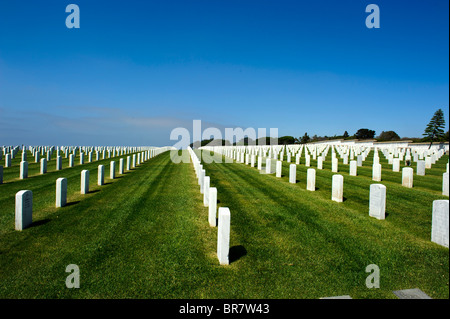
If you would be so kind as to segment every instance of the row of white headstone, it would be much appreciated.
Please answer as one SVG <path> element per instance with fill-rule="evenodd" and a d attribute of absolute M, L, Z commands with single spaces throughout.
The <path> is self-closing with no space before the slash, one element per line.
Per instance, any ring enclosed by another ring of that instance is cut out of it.
<path fill-rule="evenodd" d="M 189 146 L 188 149 L 194 168 L 200 189 L 201 194 L 203 194 L 203 203 L 205 207 L 208 207 L 208 221 L 211 227 L 215 227 L 218 226 L 217 247 L 217 255 L 220 265 L 229 265 L 230 226 L 231 216 L 229 207 L 219 207 L 218 212 L 218 222 L 216 218 L 217 210 L 217 188 L 213 187 L 210 187 L 210 176 L 207 176 L 204 168 L 194 151 Z"/>
<path fill-rule="evenodd" d="M 23 230 L 31 225 L 32 221 L 33 194 L 31 190 L 21 190 L 15 194 L 15 230 Z M 55 205 L 57 208 L 64 207 L 67 203 L 67 178 L 58 178 L 56 181 L 56 201 Z M 136 163 L 136 154 L 133 154 L 133 163 L 130 156 L 127 156 L 127 163 L 126 170 L 129 171 L 149 159 L 169 149 L 165 147 L 157 149 L 147 157 L 143 156 L 144 160 Z M 89 170 L 81 170 L 81 186 L 80 193 L 84 195 L 89 193 Z M 104 185 L 105 181 L 105 165 L 98 165 L 98 175 L 97 184 L 100 186 Z M 116 163 L 115 161 L 110 161 L 110 179 L 115 179 Z M 119 174 L 123 175 L 125 171 L 124 162 L 124 158 L 119 158 Z"/>
<path fill-rule="evenodd" d="M 437 243 L 448 248 L 449 234 L 449 223 L 448 200 L 435 200 L 433 204 L 432 231 L 432 241 Z M 369 216 L 382 220 L 385 220 L 386 202 L 386 186 L 382 184 L 370 184 L 369 207 Z M 343 198 L 344 180 L 343 176 L 339 174 L 332 175 L 332 190 L 331 199 L 336 202 L 343 202 Z M 315 191 L 316 171 L 313 167 L 307 170 L 307 184 L 306 189 L 309 191 Z M 403 170 L 403 175 L 402 182 L 404 187 L 412 187 L 413 169 L 406 166 Z M 296 183 L 296 164 L 289 164 L 289 183 Z M 448 181 L 448 172 L 443 174 L 443 195 L 448 196 L 449 179 Z M 276 167 L 276 177 L 282 177 L 282 162 L 278 160 Z M 271 174 L 271 158 L 266 158 L 265 174 Z M 253 168 L 254 161 L 253 157 L 250 163 Z M 257 163 L 261 163 L 260 156 Z M 259 164 L 257 169 L 262 170 Z M 381 171 L 381 167 L 378 169 Z"/>
<path fill-rule="evenodd" d="M 416 162 L 423 159 L 426 164 L 426 168 L 430 168 L 446 151 L 443 149 L 439 149 L 435 147 L 431 150 L 427 150 L 422 147 L 411 146 L 409 147 L 383 147 L 377 146 L 373 147 L 363 146 L 350 146 L 344 145 L 322 144 L 317 145 L 313 144 L 306 144 L 304 145 L 291 145 L 257 146 L 253 145 L 249 146 L 218 146 L 204 147 L 220 153 L 240 162 L 244 162 L 244 154 L 255 155 L 277 159 L 284 161 L 284 156 L 285 150 L 287 155 L 287 162 L 290 163 L 293 156 L 296 156 L 296 165 L 300 164 L 300 158 L 304 150 L 305 154 L 305 165 L 309 167 L 311 158 L 320 161 L 321 156 L 323 162 L 331 149 L 334 160 L 337 152 L 345 165 L 348 165 L 349 159 L 353 160 L 357 157 L 357 165 L 362 167 L 362 163 L 373 149 L 374 153 L 374 163 L 379 164 L 378 153 L 379 149 L 392 166 L 394 171 L 399 171 L 399 162 L 405 160 L 406 166 L 408 160 L 410 165 L 412 159 Z M 446 146 L 447 151 L 449 146 Z"/>
<path fill-rule="evenodd" d="M 55 150 L 57 158 L 60 156 L 60 151 L 65 154 L 65 158 L 69 158 L 69 166 L 72 167 L 74 159 L 77 155 L 77 150 L 80 158 L 80 164 L 84 164 L 86 154 L 89 162 L 92 162 L 94 151 L 96 160 L 100 160 L 100 154 L 102 159 L 125 155 L 133 153 L 141 153 L 147 152 L 153 156 L 159 148 L 151 147 L 115 147 L 111 148 L 107 147 L 80 147 L 82 148 L 74 147 L 75 148 L 65 146 L 57 147 L 45 147 L 39 146 L 37 147 L 28 147 L 28 149 L 25 147 L 22 148 L 22 161 L 27 161 L 27 151 L 31 152 L 32 155 L 35 159 L 36 164 L 41 160 L 40 156 L 44 154 L 44 149 L 47 154 L 45 160 L 50 161 Z M 11 167 L 11 162 L 15 157 L 15 155 L 19 152 L 20 148 L 16 147 L 5 153 L 5 168 Z M 3 153 L 7 150 L 4 146 Z M 1 152 L 0 153 L 0 160 L 2 159 Z"/>
<path fill-rule="evenodd" d="M 129 170 L 130 164 L 133 168 L 141 163 L 161 152 L 161 149 L 165 149 L 167 148 L 156 149 L 154 148 L 146 151 L 142 151 L 138 153 L 132 154 L 132 162 L 130 162 L 131 156 L 127 156 L 127 166 Z M 24 179 L 28 178 L 28 163 L 26 160 L 26 156 L 22 156 L 22 161 L 20 162 L 19 177 L 20 179 Z M 40 175 L 47 173 L 47 159 L 43 157 L 40 161 Z M 58 155 L 56 159 L 56 170 L 62 170 L 62 157 Z M 69 158 L 69 163 L 68 167 L 74 167 L 74 155 L 70 153 Z M 84 154 L 80 152 L 80 166 L 85 164 L 84 158 Z M 3 168 L 4 167 L 0 166 L 0 185 L 3 181 Z M 92 163 L 92 153 L 89 153 L 88 163 Z M 96 161 L 100 160 L 99 159 L 98 152 L 97 154 Z M 25 152 L 22 154 L 26 154 Z"/>
<path fill-rule="evenodd" d="M 256 151 L 251 151 L 247 153 L 245 151 L 234 151 L 228 148 L 214 147 L 204 147 L 203 149 L 210 151 L 214 151 L 220 154 L 228 157 L 241 163 L 255 167 L 256 156 Z M 410 167 L 402 167 L 402 186 L 409 188 L 413 188 L 414 170 Z M 350 160 L 349 175 L 352 176 L 357 176 L 357 166 L 361 167 L 365 158 L 370 150 L 366 150 L 360 155 L 356 155 L 357 160 Z M 382 166 L 379 162 L 378 150 L 375 150 L 374 161 L 372 168 L 372 180 L 379 182 L 381 181 Z M 446 173 L 443 173 L 442 186 L 442 194 L 449 197 L 449 182 L 448 178 L 449 168 L 448 162 L 446 168 Z M 425 170 L 426 166 L 424 161 L 419 160 L 417 166 L 417 175 L 425 175 Z M 338 160 L 333 150 L 332 155 L 332 172 L 338 172 Z M 326 155 L 327 148 L 322 155 L 317 158 L 317 169 L 323 169 L 323 162 Z M 266 174 L 271 174 L 272 166 L 272 158 L 269 156 L 266 160 Z M 276 176 L 281 178 L 282 160 L 276 160 Z M 264 159 L 264 155 L 258 155 L 257 161 L 259 170 L 261 170 Z M 399 171 L 400 165 L 399 159 L 394 159 L 394 171 Z M 308 154 L 306 154 L 305 166 L 310 168 L 310 158 Z M 300 164 L 300 157 L 302 148 L 300 148 L 296 158 L 296 164 Z M 442 150 L 440 150 L 436 160 L 440 158 L 443 154 Z M 344 156 L 344 164 L 348 164 L 348 157 Z M 290 175 L 294 174 L 292 170 L 290 170 Z M 283 158 L 281 154 L 279 158 Z"/>

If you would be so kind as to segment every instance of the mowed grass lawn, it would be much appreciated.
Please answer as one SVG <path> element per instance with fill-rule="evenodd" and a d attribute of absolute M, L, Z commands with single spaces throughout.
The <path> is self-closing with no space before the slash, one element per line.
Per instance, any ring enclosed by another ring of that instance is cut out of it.
<path fill-rule="evenodd" d="M 211 180 L 211 186 L 218 189 L 219 206 L 229 206 L 231 213 L 231 245 L 243 245 L 248 254 L 236 263 L 242 263 L 244 277 L 251 280 L 254 291 L 248 291 L 249 297 L 288 298 L 318 298 L 326 296 L 349 295 L 354 298 L 397 298 L 391 291 L 418 287 L 434 298 L 449 298 L 449 250 L 431 242 L 432 200 L 449 198 L 442 195 L 442 176 L 449 156 L 443 156 L 425 176 L 414 177 L 416 186 L 411 190 L 401 186 L 401 172 L 392 172 L 391 166 L 382 158 L 383 171 L 381 183 L 387 186 L 387 197 L 386 220 L 379 220 L 369 217 L 369 192 L 372 170 L 373 152 L 367 157 L 363 167 L 358 167 L 358 176 L 349 176 L 349 165 L 343 165 L 340 159 L 340 172 L 344 177 L 344 203 L 331 202 L 331 184 L 332 176 L 330 151 L 323 170 L 316 170 L 316 192 L 306 191 L 306 170 L 303 151 L 302 164 L 297 166 L 297 184 L 288 184 L 289 164 L 283 161 L 282 178 L 259 173 L 258 169 L 242 164 L 226 164 L 223 157 L 215 153 L 214 158 L 222 163 L 203 164 Z M 368 289 L 365 284 L 368 274 L 364 271 L 369 264 L 376 264 L 380 270 L 380 289 Z M 203 151 L 203 159 L 210 157 L 210 153 Z M 311 167 L 316 167 L 317 161 L 311 161 Z"/>
<path fill-rule="evenodd" d="M 109 159 L 19 180 L 8 176 L 0 187 L 0 298 L 315 298 L 348 294 L 355 298 L 395 298 L 391 291 L 418 287 L 434 298 L 449 298 L 449 250 L 430 242 L 432 200 L 446 198 L 439 194 L 439 186 L 429 186 L 442 182 L 439 172 L 434 176 L 425 176 L 423 185 L 413 189 L 404 189 L 394 176 L 386 173 L 388 193 L 386 221 L 379 221 L 368 216 L 368 197 L 371 180 L 360 167 L 358 171 L 362 176 L 352 177 L 344 172 L 344 203 L 331 202 L 331 170 L 326 168 L 317 173 L 316 192 L 306 192 L 306 166 L 298 165 L 297 184 L 287 183 L 288 163 L 283 164 L 283 178 L 260 174 L 257 170 L 241 164 L 204 164 L 212 186 L 218 188 L 218 207 L 229 207 L 231 212 L 230 266 L 220 266 L 216 256 L 217 228 L 211 228 L 191 163 L 173 164 L 167 151 L 149 160 L 135 169 L 109 181 Z M 33 226 L 20 232 L 14 230 L 14 194 L 21 189 L 33 190 Z M 68 206 L 55 209 L 55 180 L 65 176 L 68 180 Z M 380 289 L 368 289 L 365 284 L 366 276 L 365 267 L 374 263 L 380 267 Z M 66 267 L 74 263 L 80 268 L 80 289 L 66 289 Z M 90 194 L 79 195 L 81 169 L 90 169 Z M 97 187 L 97 167 L 100 163 L 105 165 L 106 185 Z"/>

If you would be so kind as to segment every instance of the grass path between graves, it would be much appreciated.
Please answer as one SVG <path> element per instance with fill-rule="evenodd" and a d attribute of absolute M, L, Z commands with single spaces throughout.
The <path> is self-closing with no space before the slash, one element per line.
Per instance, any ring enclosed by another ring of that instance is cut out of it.
<path fill-rule="evenodd" d="M 258 289 L 250 292 L 250 297 L 280 298 L 318 298 L 326 296 L 349 295 L 355 298 L 396 298 L 391 291 L 418 287 L 434 298 L 449 298 L 449 260 L 448 249 L 430 242 L 432 201 L 436 199 L 448 199 L 432 189 L 405 189 L 400 183 L 384 181 L 387 186 L 387 220 L 381 221 L 368 217 L 369 190 L 371 179 L 360 176 L 354 177 L 344 173 L 344 203 L 331 202 L 331 169 L 316 170 L 316 192 L 306 191 L 306 169 L 304 165 L 297 166 L 297 184 L 288 183 L 289 165 L 284 161 L 282 179 L 271 175 L 260 174 L 258 170 L 242 164 L 213 163 L 204 165 L 207 175 L 211 177 L 211 186 L 218 189 L 219 206 L 229 206 L 231 213 L 231 245 L 242 245 L 248 253 L 238 263 L 242 263 L 244 282 Z M 376 264 L 380 269 L 380 289 L 368 289 L 364 283 L 368 274 L 364 271 L 369 264 Z M 434 181 L 441 187 L 442 180 L 437 174 Z M 386 171 L 385 177 L 394 178 Z M 446 164 L 448 157 L 441 160 Z"/>
<path fill-rule="evenodd" d="M 106 185 L 96 186 L 97 162 L 25 180 L 18 180 L 0 186 L 0 298 L 315 298 L 347 294 L 355 298 L 394 298 L 392 290 L 418 287 L 434 298 L 448 298 L 448 250 L 429 241 L 431 222 L 431 201 L 440 196 L 431 191 L 413 190 L 412 195 L 394 184 L 388 187 L 388 216 L 384 222 L 368 217 L 368 179 L 344 176 L 344 195 L 348 199 L 340 204 L 332 202 L 327 187 L 329 171 L 317 172 L 317 192 L 306 192 L 305 187 L 306 171 L 299 167 L 297 184 L 288 184 L 285 178 L 264 175 L 242 164 L 205 164 L 207 175 L 211 177 L 211 186 L 218 188 L 218 206 L 230 207 L 231 213 L 230 266 L 219 266 L 216 254 L 217 228 L 211 228 L 191 163 L 173 164 L 166 151 L 114 180 L 108 180 L 109 165 L 105 165 Z M 14 231 L 14 193 L 20 189 L 31 189 L 34 197 L 33 226 L 20 232 Z M 68 181 L 68 207 L 54 208 L 55 182 L 58 177 L 66 177 Z M 381 271 L 381 289 L 367 289 L 365 267 L 370 264 L 377 264 Z M 68 264 L 77 264 L 80 270 L 80 289 L 68 289 L 65 285 Z M 80 171 L 90 169 L 91 194 L 79 196 Z M 287 176 L 287 167 L 282 172 Z"/>
<path fill-rule="evenodd" d="M 46 175 L 39 178 L 40 183 L 26 184 L 26 179 L 14 187 L 26 187 L 34 191 L 34 224 L 21 232 L 14 231 L 14 192 L 10 190 L 2 202 L 1 220 L 0 249 L 0 297 L 5 298 L 153 298 L 186 297 L 193 293 L 190 286 L 197 282 L 196 268 L 208 267 L 214 263 L 213 255 L 205 257 L 208 253 L 203 237 L 199 235 L 198 225 L 200 201 L 189 164 L 174 165 L 166 152 L 152 159 L 128 173 L 112 181 L 106 178 L 106 186 L 91 187 L 92 192 L 84 197 L 76 194 L 79 190 L 79 174 L 82 169 L 74 170 L 74 178 L 67 172 L 69 189 L 68 206 L 58 209 L 54 208 L 54 184 L 57 176 Z M 68 289 L 65 285 L 66 278 L 69 274 L 64 271 L 69 264 L 77 264 L 80 270 L 80 289 Z M 96 172 L 91 171 L 91 185 L 96 182 Z M 201 223 L 207 232 L 206 223 Z M 49 200 L 40 200 L 46 196 Z M 89 169 L 89 165 L 82 168 Z"/>

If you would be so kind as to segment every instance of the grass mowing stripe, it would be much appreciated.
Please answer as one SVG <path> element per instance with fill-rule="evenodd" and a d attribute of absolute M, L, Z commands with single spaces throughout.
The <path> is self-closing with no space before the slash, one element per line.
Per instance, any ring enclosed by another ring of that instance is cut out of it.
<path fill-rule="evenodd" d="M 373 219 L 348 205 L 337 204 L 330 200 L 331 192 L 324 197 L 319 191 L 308 192 L 273 176 L 263 175 L 242 165 L 234 164 L 214 164 L 205 164 L 207 174 L 217 183 L 219 199 L 222 205 L 229 206 L 232 212 L 232 231 L 243 234 L 250 240 L 252 235 L 258 238 L 266 238 L 266 245 L 278 247 L 282 254 L 272 253 L 279 258 L 273 258 L 268 254 L 264 257 L 282 265 L 280 255 L 288 256 L 290 250 L 300 252 L 298 256 L 289 256 L 295 261 L 290 263 L 303 269 L 314 269 L 311 274 L 306 271 L 300 274 L 316 283 L 309 291 L 301 290 L 299 296 L 308 298 L 327 295 L 320 292 L 332 291 L 336 294 L 344 287 L 353 292 L 351 296 L 392 298 L 391 290 L 406 285 L 417 285 L 434 296 L 448 296 L 448 251 L 430 242 L 409 234 L 407 227 L 400 231 L 397 224 Z M 384 289 L 369 291 L 365 286 L 365 267 L 372 262 L 378 264 L 383 272 Z M 302 229 L 301 224 L 288 223 L 290 216 L 304 221 L 305 216 L 317 219 Z M 253 193 L 260 193 L 263 189 L 265 194 L 264 201 L 265 209 L 261 208 L 261 204 L 251 200 Z M 260 222 L 263 215 L 267 220 L 269 214 L 275 223 L 264 223 Z M 284 240 L 284 246 L 272 241 L 275 235 Z M 259 223 L 261 227 L 246 228 L 250 223 Z M 240 222 L 242 214 L 252 221 Z M 299 284 L 289 292 L 295 292 L 304 285 Z M 240 195 L 242 189 L 248 190 L 246 196 Z M 253 247 L 247 247 L 248 255 L 252 254 Z M 317 261 L 314 268 L 307 260 Z M 263 229 L 268 228 L 256 235 L 254 230 Z M 290 272 L 295 283 L 295 272 Z M 420 257 L 427 256 L 425 261 L 418 257 L 418 253 Z M 221 188 L 222 180 L 226 186 Z M 283 282 L 283 278 L 278 278 L 279 282 Z"/>
<path fill-rule="evenodd" d="M 196 185 L 192 167 L 188 164 L 174 164 L 170 161 L 169 154 L 165 152 L 137 168 L 137 172 L 119 179 L 93 196 L 74 205 L 62 208 L 59 219 L 24 230 L 29 236 L 26 241 L 17 240 L 18 232 L 11 232 L 8 238 L 1 236 L 2 244 L 7 241 L 14 242 L 14 249 L 1 250 L 0 267 L 0 297 L 87 298 L 151 298 L 208 297 L 204 289 L 215 276 L 211 273 L 219 269 L 214 255 L 215 241 L 215 231 L 208 226 L 206 212 Z M 66 289 L 64 281 L 67 275 L 64 268 L 71 263 L 79 264 L 81 276 L 81 289 Z"/>

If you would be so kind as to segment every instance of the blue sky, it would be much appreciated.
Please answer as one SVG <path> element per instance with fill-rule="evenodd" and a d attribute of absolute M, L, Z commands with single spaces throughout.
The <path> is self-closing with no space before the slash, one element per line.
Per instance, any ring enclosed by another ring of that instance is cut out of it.
<path fill-rule="evenodd" d="M 393 0 L 387 1 L 332 0 L 304 1 L 231 0 L 223 1 L 128 1 L 72 0 L 12 1 L 0 0 L 0 145 L 173 145 L 169 138 L 171 130 L 177 127 L 192 129 L 192 119 L 202 120 L 203 127 L 278 128 L 279 135 L 301 136 L 305 133 L 332 136 L 347 131 L 353 135 L 360 127 L 375 130 L 377 135 L 383 131 L 394 130 L 402 137 L 420 137 L 427 123 L 438 108 L 444 109 L 448 131 L 449 71 L 449 2 L 444 0 L 416 1 Z M 365 7 L 372 2 L 380 7 L 380 29 L 367 29 Z M 66 29 L 66 5 L 76 3 L 80 9 L 80 29 Z"/>

